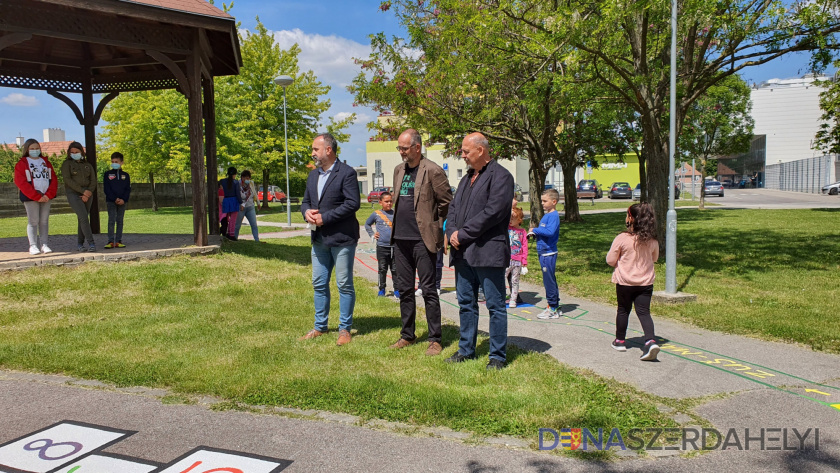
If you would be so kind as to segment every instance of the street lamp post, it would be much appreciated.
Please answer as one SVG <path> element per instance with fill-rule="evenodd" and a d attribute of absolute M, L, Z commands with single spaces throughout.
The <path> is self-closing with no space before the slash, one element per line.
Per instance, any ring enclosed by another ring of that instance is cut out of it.
<path fill-rule="evenodd" d="M 275 84 L 283 87 L 283 102 L 284 124 L 284 137 L 285 143 L 284 147 L 285 155 L 286 181 L 287 218 L 287 223 L 290 228 L 291 226 L 290 192 L 289 175 L 288 152 L 287 121 L 286 118 L 286 88 L 294 82 L 293 78 L 287 75 L 281 75 L 274 79 Z M 266 190 L 267 188 L 267 182 L 266 184 Z"/>

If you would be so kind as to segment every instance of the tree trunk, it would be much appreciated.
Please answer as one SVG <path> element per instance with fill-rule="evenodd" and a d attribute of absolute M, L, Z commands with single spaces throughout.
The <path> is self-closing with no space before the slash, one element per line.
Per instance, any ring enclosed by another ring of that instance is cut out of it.
<path fill-rule="evenodd" d="M 535 227 L 543 216 L 543 210 L 540 203 L 540 197 L 543 191 L 547 172 L 544 168 L 539 156 L 535 153 L 529 151 L 529 193 L 530 215 L 530 227 Z"/>
<path fill-rule="evenodd" d="M 565 211 L 564 222 L 583 222 L 580 215 L 578 202 L 577 198 L 576 183 L 574 178 L 574 174 L 577 166 L 577 160 L 572 156 L 561 160 L 561 168 L 563 173 L 564 185 Z"/>
<path fill-rule="evenodd" d="M 700 196 L 699 205 L 698 209 L 703 210 L 705 209 L 705 187 L 706 169 L 706 165 L 707 157 L 703 156 L 701 159 L 701 173 Z"/>
<path fill-rule="evenodd" d="M 649 202 L 653 207 L 657 223 L 657 232 L 660 245 L 660 254 L 665 255 L 666 220 L 668 208 L 669 192 L 669 155 L 667 137 L 660 134 L 645 131 L 645 147 L 644 152 L 647 158 L 647 171 L 648 193 Z"/>
<path fill-rule="evenodd" d="M 269 208 L 268 199 L 269 201 L 269 172 L 268 168 L 263 168 L 263 181 L 262 185 L 263 191 L 263 201 L 261 209 L 264 210 L 268 210 Z"/>
<path fill-rule="evenodd" d="M 648 188 L 646 166 L 646 158 L 644 153 L 640 151 L 637 156 L 639 163 L 640 202 L 649 202 L 648 195 Z"/>
<path fill-rule="evenodd" d="M 154 212 L 158 211 L 158 207 L 156 199 L 155 185 L 153 172 L 149 172 L 149 178 L 151 187 L 152 197 L 152 208 Z"/>

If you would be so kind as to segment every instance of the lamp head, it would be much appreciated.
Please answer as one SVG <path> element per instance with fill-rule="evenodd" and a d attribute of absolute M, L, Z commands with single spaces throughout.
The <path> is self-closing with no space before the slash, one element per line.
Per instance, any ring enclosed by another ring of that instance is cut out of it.
<path fill-rule="evenodd" d="M 287 75 L 283 75 L 279 76 L 274 79 L 274 83 L 285 88 L 286 87 L 290 85 L 294 82 L 293 78 Z"/>

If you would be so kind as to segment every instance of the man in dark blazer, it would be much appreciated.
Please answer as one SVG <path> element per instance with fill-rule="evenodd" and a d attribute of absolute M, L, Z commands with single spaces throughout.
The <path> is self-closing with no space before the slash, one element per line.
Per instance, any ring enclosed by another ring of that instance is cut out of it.
<path fill-rule="evenodd" d="M 316 137 L 312 145 L 312 155 L 316 168 L 309 173 L 301 210 L 305 219 L 311 225 L 313 287 L 314 291 L 315 319 L 314 329 L 303 336 L 300 340 L 313 339 L 328 332 L 328 319 L 330 307 L 329 280 L 333 269 L 336 273 L 336 282 L 339 293 L 339 308 L 340 312 L 338 346 L 351 342 L 350 333 L 355 302 L 355 292 L 353 282 L 353 266 L 356 248 L 359 238 L 359 224 L 356 218 L 356 212 L 360 207 L 360 197 L 357 174 L 353 168 L 339 161 L 336 154 L 337 142 L 332 135 L 325 133 Z"/>
<path fill-rule="evenodd" d="M 513 176 L 496 161 L 490 158 L 488 141 L 481 133 L 473 133 L 463 138 L 461 154 L 470 169 L 461 181 L 449 209 L 446 232 L 452 248 L 449 264 L 455 267 L 457 297 L 460 308 L 460 338 L 458 351 L 445 361 L 456 364 L 475 357 L 478 323 L 478 288 L 482 287 L 486 300 L 486 305 L 490 314 L 490 345 L 488 369 L 502 369 L 506 362 L 507 328 L 507 316 L 505 302 L 505 271 L 510 261 L 510 246 L 508 232 L 514 189 Z"/>
<path fill-rule="evenodd" d="M 441 354 L 441 313 L 439 295 L 436 289 L 436 268 L 437 252 L 443 248 L 443 234 L 442 229 L 452 197 L 448 178 L 440 166 L 422 156 L 422 139 L 420 133 L 413 129 L 408 129 L 399 136 L 397 148 L 404 162 L 394 169 L 395 211 L 391 241 L 395 246 L 396 274 L 395 288 L 400 294 L 400 303 L 402 327 L 400 339 L 390 347 L 400 349 L 415 343 L 416 304 L 414 286 L 414 274 L 418 274 L 420 288 L 424 297 L 428 330 L 428 340 L 427 357 Z"/>

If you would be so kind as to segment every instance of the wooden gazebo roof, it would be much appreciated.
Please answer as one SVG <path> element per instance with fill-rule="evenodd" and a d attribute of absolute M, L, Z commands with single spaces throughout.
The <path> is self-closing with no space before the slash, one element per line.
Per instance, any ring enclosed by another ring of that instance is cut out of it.
<path fill-rule="evenodd" d="M 241 63 L 235 18 L 203 0 L 90 0 L 84 1 L 62 0 L 0 0 L 0 86 L 81 93 L 83 79 L 90 74 L 93 93 L 103 93 L 170 88 L 181 86 L 168 61 L 182 66 L 193 50 L 197 34 L 213 76 L 237 74 Z M 97 37 L 97 42 L 90 42 L 91 36 Z"/>
<path fill-rule="evenodd" d="M 197 245 L 207 245 L 208 222 L 212 234 L 217 228 L 216 162 L 214 89 L 213 76 L 237 75 L 242 64 L 235 19 L 205 0 L 0 0 L 0 86 L 44 90 L 69 106 L 85 129 L 85 144 L 88 159 L 96 166 L 95 127 L 105 106 L 121 92 L 176 88 L 188 98 L 191 171 L 193 192 L 194 234 Z M 91 225 L 94 232 L 99 233 L 99 214 L 95 198 L 91 214 Z M 82 107 L 68 97 L 64 93 L 81 93 Z M 94 105 L 94 94 L 104 94 L 99 103 Z"/>

